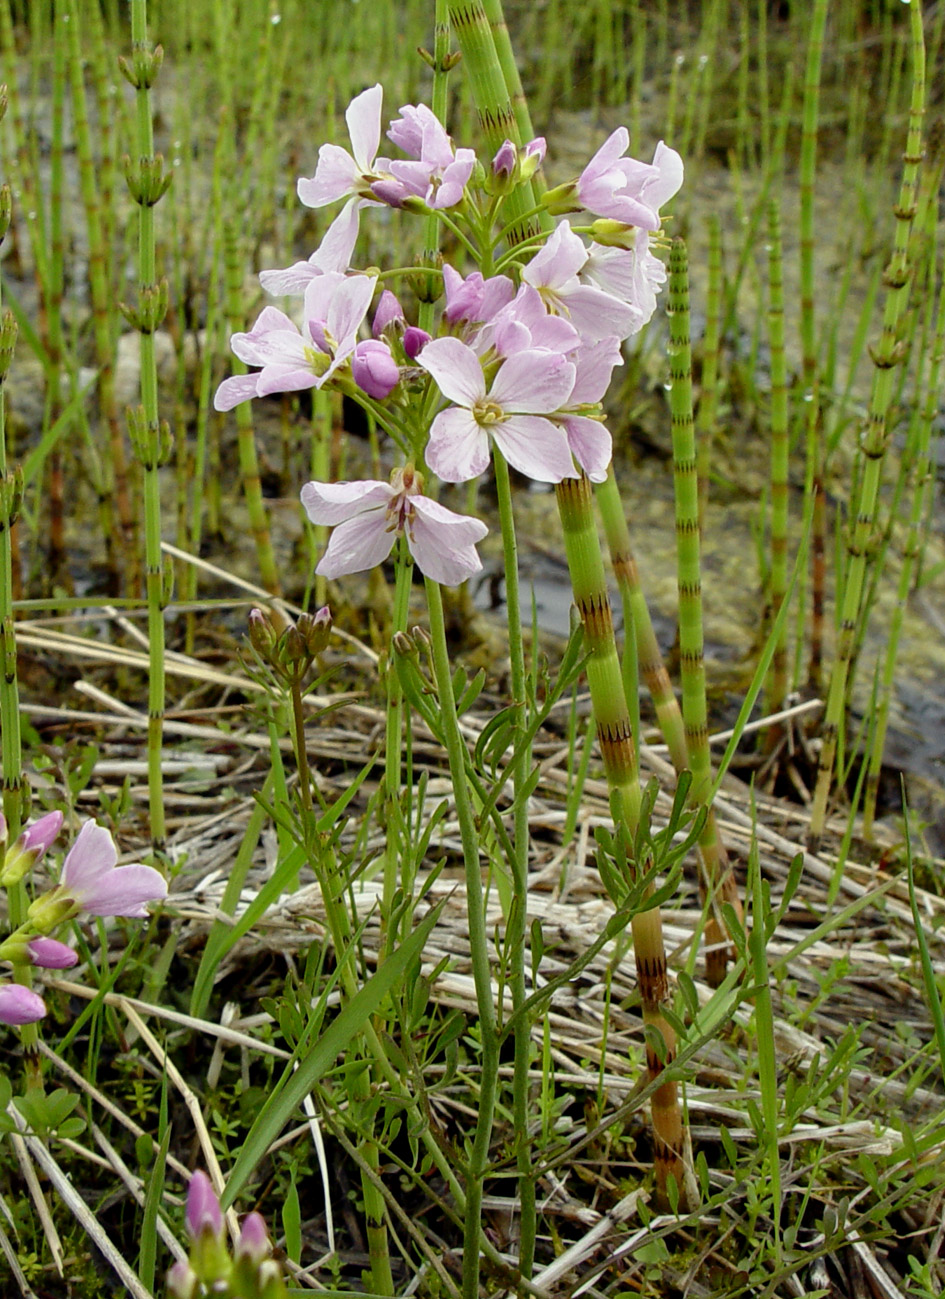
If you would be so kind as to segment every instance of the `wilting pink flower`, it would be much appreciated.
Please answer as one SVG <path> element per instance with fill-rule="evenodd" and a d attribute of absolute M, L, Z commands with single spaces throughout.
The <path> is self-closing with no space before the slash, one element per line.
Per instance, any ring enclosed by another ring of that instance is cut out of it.
<path fill-rule="evenodd" d="M 400 377 L 400 372 L 387 344 L 380 340 L 372 339 L 357 343 L 351 356 L 351 370 L 354 381 L 368 396 L 376 400 L 384 400 L 396 386 Z"/>
<path fill-rule="evenodd" d="M 426 345 L 417 362 L 431 374 L 443 394 L 453 405 L 438 414 L 432 426 L 426 457 L 430 468 L 446 482 L 466 481 L 483 473 L 489 462 L 490 435 L 511 465 L 536 481 L 557 482 L 576 473 L 564 433 L 544 416 L 565 405 L 574 384 L 575 369 L 562 354 L 536 349 L 517 352 L 500 366 L 489 387 L 477 353 L 457 338 L 440 338 Z"/>
<path fill-rule="evenodd" d="M 75 905 L 75 910 L 102 917 L 119 916 L 146 918 L 148 914 L 145 903 L 165 898 L 168 884 L 156 869 L 142 864 L 117 865 L 117 850 L 109 832 L 89 819 L 83 825 L 64 862 L 58 887 L 54 892 L 61 898 L 69 898 Z"/>
<path fill-rule="evenodd" d="M 26 948 L 32 964 L 42 968 L 55 969 L 61 969 L 70 968 L 78 963 L 79 958 L 75 950 L 66 944 L 48 937 L 37 937 L 27 943 Z"/>
<path fill-rule="evenodd" d="M 297 192 L 302 203 L 313 208 L 319 208 L 339 199 L 354 197 L 367 202 L 373 201 L 369 184 L 384 173 L 374 171 L 374 162 L 380 140 L 383 89 L 378 83 L 355 97 L 350 103 L 345 114 L 352 146 L 351 153 L 337 145 L 328 143 L 321 145 L 315 176 L 309 179 L 302 178 L 298 181 Z"/>
<path fill-rule="evenodd" d="M 31 990 L 16 983 L 7 983 L 0 986 L 0 1022 L 14 1027 L 39 1021 L 46 1013 L 46 1007 L 42 998 Z"/>
<path fill-rule="evenodd" d="M 230 341 L 231 349 L 244 363 L 263 367 L 258 373 L 232 376 L 220 385 L 214 399 L 215 409 L 223 411 L 253 397 L 323 386 L 356 347 L 359 328 L 367 312 L 374 290 L 376 277 L 328 272 L 311 280 L 305 290 L 304 307 L 305 330 L 301 331 L 287 315 L 274 307 L 265 307 L 250 332 L 234 334 Z"/>
<path fill-rule="evenodd" d="M 189 1182 L 185 1214 L 185 1221 L 189 1234 L 196 1240 L 206 1231 L 218 1238 L 223 1234 L 223 1217 L 218 1198 L 208 1176 L 200 1169 L 193 1173 Z"/>
<path fill-rule="evenodd" d="M 588 258 L 588 250 L 583 241 L 571 228 L 566 220 L 561 220 L 546 244 L 522 269 L 522 279 L 537 290 L 549 312 L 569 319 L 585 342 L 596 342 L 607 337 L 624 338 L 632 332 L 636 316 L 628 305 L 593 285 L 582 283 L 578 277 Z"/>
<path fill-rule="evenodd" d="M 301 490 L 302 503 L 313 523 L 334 527 L 327 549 L 315 571 L 331 579 L 372 568 L 387 558 L 398 536 L 404 534 L 410 552 L 421 571 L 433 580 L 446 585 L 458 585 L 482 567 L 474 546 L 489 531 L 481 521 L 454 513 L 422 494 L 422 477 L 409 465 L 393 472 L 390 483 L 372 480 L 352 483 L 307 483 Z"/>

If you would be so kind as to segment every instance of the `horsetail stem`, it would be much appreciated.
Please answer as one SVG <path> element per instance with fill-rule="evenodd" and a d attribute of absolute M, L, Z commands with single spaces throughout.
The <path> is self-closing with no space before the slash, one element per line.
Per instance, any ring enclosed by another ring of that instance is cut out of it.
<path fill-rule="evenodd" d="M 94 346 L 98 377 L 97 387 L 100 410 L 108 431 L 108 455 L 103 457 L 102 520 L 108 569 L 115 592 L 125 590 L 132 594 L 139 589 L 136 521 L 129 488 L 124 430 L 120 419 L 115 390 L 116 313 L 109 278 L 107 231 L 105 227 L 106 198 L 100 185 L 100 161 L 93 152 L 84 78 L 77 0 L 68 0 L 68 40 L 74 131 L 89 249 L 88 269 Z M 113 502 L 122 544 L 116 548 L 116 531 L 113 521 Z M 128 566 L 122 578 L 119 554 Z"/>
<path fill-rule="evenodd" d="M 149 670 L 148 727 L 148 778 L 151 837 L 155 852 L 162 853 L 165 845 L 165 820 L 162 759 L 163 719 L 165 703 L 165 643 L 164 610 L 167 600 L 161 544 L 160 468 L 170 453 L 170 432 L 159 418 L 154 334 L 166 312 L 168 296 L 167 280 L 157 281 L 154 217 L 154 207 L 170 185 L 171 175 L 165 175 L 163 158 L 153 152 L 153 132 L 149 89 L 157 75 L 164 55 L 160 47 L 151 47 L 147 32 L 147 0 L 131 0 L 132 57 L 121 61 L 122 71 L 135 89 L 135 107 L 137 158 L 126 160 L 126 177 L 131 194 L 138 207 L 138 298 L 136 306 L 125 312 L 140 334 L 140 375 L 141 405 L 127 412 L 129 431 L 134 452 L 143 467 L 145 542 L 145 577 L 148 612 Z"/>
<path fill-rule="evenodd" d="M 700 528 L 704 532 L 705 514 L 708 497 L 712 444 L 715 436 L 719 394 L 719 371 L 723 294 L 723 271 L 721 225 L 718 215 L 713 213 L 708 218 L 708 245 L 706 311 L 702 350 L 702 373 L 701 392 L 696 415 L 696 430 Z"/>
<path fill-rule="evenodd" d="M 893 251 L 884 275 L 886 294 L 881 339 L 871 354 L 875 366 L 868 413 L 858 446 L 859 491 L 854 494 L 851 507 L 838 642 L 833 662 L 809 830 L 810 848 L 816 852 L 824 829 L 840 732 L 844 721 L 847 686 L 862 608 L 862 595 L 867 574 L 868 553 L 876 524 L 883 467 L 889 439 L 887 418 L 893 391 L 895 367 L 905 359 L 903 346 L 897 340 L 898 323 L 908 301 L 910 281 L 909 247 L 916 207 L 919 168 L 922 160 L 922 125 L 925 109 L 925 52 L 921 5 L 915 0 L 910 5 L 912 60 L 912 94 L 899 200 L 894 210 L 896 225 Z"/>
<path fill-rule="evenodd" d="M 768 209 L 769 279 L 768 325 L 771 379 L 771 400 L 770 417 L 771 451 L 770 455 L 771 497 L 769 601 L 770 619 L 773 626 L 784 601 L 787 587 L 789 431 L 788 384 L 785 350 L 783 266 L 780 216 L 777 201 L 771 199 Z M 787 626 L 784 622 L 775 648 L 766 691 L 765 708 L 768 714 L 782 709 L 788 691 Z M 777 731 L 769 730 L 769 743 L 775 738 Z"/>
<path fill-rule="evenodd" d="M 815 0 L 811 24 L 804 87 L 800 176 L 800 321 L 804 400 L 803 414 L 806 424 L 805 476 L 805 499 L 812 499 L 811 568 L 810 585 L 811 601 L 809 681 L 814 690 L 820 690 L 822 675 L 825 586 L 826 511 L 824 492 L 824 451 L 818 378 L 814 304 L 815 298 L 814 273 L 814 193 L 821 70 L 828 0 Z"/>
<path fill-rule="evenodd" d="M 701 561 L 697 461 L 692 402 L 692 383 L 687 248 L 681 237 L 671 243 L 667 313 L 669 319 L 670 401 L 673 446 L 682 713 L 692 780 L 691 800 L 697 805 L 706 802 L 712 779 L 708 732 L 701 593 Z M 707 979 L 715 987 L 724 979 L 729 954 L 726 931 L 717 910 L 716 894 L 739 908 L 737 894 L 715 817 L 708 815 L 700 839 L 709 905 L 705 936 Z"/>

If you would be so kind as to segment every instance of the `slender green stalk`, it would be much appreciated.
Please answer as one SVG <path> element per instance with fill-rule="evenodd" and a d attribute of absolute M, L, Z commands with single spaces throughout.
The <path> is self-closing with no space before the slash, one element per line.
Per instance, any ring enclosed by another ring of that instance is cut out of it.
<path fill-rule="evenodd" d="M 674 471 L 677 571 L 682 712 L 692 780 L 691 800 L 697 805 L 706 803 L 713 782 L 709 746 L 702 615 L 701 562 L 697 460 L 692 403 L 691 352 L 689 329 L 688 259 L 685 242 L 678 237 L 672 241 L 670 256 L 668 315 L 670 327 L 670 401 Z M 733 879 L 715 817 L 707 817 L 700 841 L 710 910 L 705 929 L 707 976 L 711 985 L 718 986 L 724 978 L 729 956 L 727 937 L 716 903 L 716 894 L 738 907 Z"/>
<path fill-rule="evenodd" d="M 824 452 L 817 367 L 818 363 L 815 324 L 815 243 L 814 202 L 820 81 L 828 0 L 815 0 L 811 21 L 804 89 L 800 178 L 800 325 L 802 351 L 804 414 L 806 425 L 805 497 L 813 499 L 813 528 L 811 540 L 811 603 L 809 681 L 814 690 L 820 690 L 822 674 L 825 586 L 826 508 L 824 492 Z"/>
<path fill-rule="evenodd" d="M 513 1119 L 515 1129 L 520 1217 L 519 1264 L 522 1275 L 529 1279 L 533 1272 L 537 1224 L 535 1180 L 529 1141 L 529 1071 L 531 1047 L 531 1022 L 525 1014 L 516 1014 L 523 1006 L 527 997 L 525 964 L 528 887 L 528 858 L 530 839 L 527 797 L 523 790 L 531 772 L 532 744 L 524 744 L 510 772 L 513 786 L 514 828 L 514 854 L 511 864 L 512 902 L 507 922 L 506 946 L 510 968 L 509 975 L 514 1020 Z M 518 747 L 519 736 L 527 727 L 527 688 L 518 573 L 518 558 L 509 469 L 498 447 L 493 454 L 502 535 L 513 716 L 513 747 Z"/>
<path fill-rule="evenodd" d="M 46 329 L 44 341 L 48 365 L 43 434 L 54 425 L 62 411 L 65 346 L 63 322 L 63 305 L 65 278 L 64 227 L 65 214 L 63 157 L 66 74 L 66 38 L 62 28 L 68 25 L 68 17 L 60 3 L 56 8 L 53 39 L 52 116 L 49 175 L 48 231 L 49 245 L 48 278 L 44 285 L 46 304 Z M 57 442 L 47 458 L 45 490 L 48 509 L 48 564 L 51 578 L 71 591 L 71 580 L 66 563 L 65 528 L 65 481 L 64 454 L 61 442 Z"/>
<path fill-rule="evenodd" d="M 696 415 L 696 429 L 700 531 L 704 531 L 706 506 L 708 502 L 709 478 L 713 440 L 715 436 L 719 393 L 719 370 L 723 293 L 723 270 L 721 225 L 718 215 L 713 213 L 708 218 L 708 247 L 706 313 L 702 350 L 702 373 L 701 392 Z"/>
<path fill-rule="evenodd" d="M 17 327 L 13 314 L 2 307 L 2 282 L 0 278 L 0 766 L 2 770 L 2 809 L 10 842 L 18 835 L 28 807 L 29 788 L 23 777 L 16 643 L 13 609 L 11 532 L 18 515 L 22 493 L 22 473 L 8 468 L 6 441 L 4 381 L 11 364 L 17 336 Z M 25 1024 L 21 1029 L 27 1088 L 42 1088 L 42 1079 L 38 1047 L 39 1031 L 37 1024 Z M 20 881 L 7 887 L 10 930 L 16 930 L 25 922 L 29 900 L 24 882 Z M 8 232 L 12 217 L 12 197 L 9 185 L 0 184 L 0 247 Z M 12 978 L 28 989 L 32 983 L 32 966 L 25 961 L 14 965 Z M 7 104 L 7 87 L 0 84 L 0 122 L 5 115 Z"/>
<path fill-rule="evenodd" d="M 899 646 L 906 607 L 922 546 L 922 524 L 934 486 L 934 476 L 931 460 L 931 434 L 941 395 L 942 368 L 945 357 L 945 289 L 939 296 L 938 319 L 926 383 L 924 406 L 917 419 L 916 444 L 914 455 L 912 500 L 894 608 L 888 632 L 879 688 L 879 697 L 863 805 L 863 837 L 871 839 Z"/>
<path fill-rule="evenodd" d="M 106 468 L 100 505 L 108 565 L 116 595 L 123 589 L 133 592 L 139 589 L 137 527 L 129 488 L 124 429 L 120 420 L 115 391 L 116 312 L 109 277 L 105 198 L 100 187 L 101 166 L 93 151 L 83 72 L 83 56 L 80 44 L 80 20 L 76 0 L 67 0 L 67 31 L 75 139 L 79 165 L 79 176 L 89 244 L 88 270 L 100 410 L 108 430 L 108 455 L 102 458 Z M 122 542 L 116 551 L 117 534 L 113 521 L 113 503 Z M 129 567 L 122 583 L 120 557 Z"/>
<path fill-rule="evenodd" d="M 893 212 L 897 221 L 893 251 L 883 279 L 887 290 L 880 343 L 872 353 L 875 369 L 868 414 L 858 449 L 860 487 L 851 505 L 846 567 L 838 642 L 831 675 L 809 831 L 811 849 L 816 852 L 825 824 L 840 731 L 844 721 L 848 679 L 862 610 L 862 596 L 867 576 L 869 553 L 876 524 L 883 468 L 889 437 L 887 420 L 894 384 L 894 367 L 904 359 L 896 331 L 908 300 L 910 282 L 909 243 L 916 206 L 918 175 L 922 154 L 922 123 L 925 110 L 925 56 L 921 6 L 914 0 L 910 5 L 912 41 L 912 95 L 899 201 Z"/>
<path fill-rule="evenodd" d="M 469 939 L 477 1003 L 482 1068 L 476 1128 L 468 1163 L 465 1196 L 463 1267 L 463 1299 L 479 1299 L 480 1235 L 483 1185 L 488 1167 L 498 1082 L 499 1049 L 479 855 L 479 836 L 466 779 L 466 755 L 456 712 L 440 587 L 427 577 L 426 582 L 434 671 L 463 851 Z"/>
<path fill-rule="evenodd" d="M 788 542 L 789 456 L 788 380 L 785 350 L 783 268 L 780 216 L 777 201 L 771 199 L 768 212 L 769 282 L 768 326 L 771 376 L 771 400 L 770 423 L 771 444 L 770 465 L 770 499 L 771 505 L 769 598 L 770 618 L 773 626 L 785 598 L 788 576 L 787 551 Z M 782 709 L 788 690 L 788 665 L 786 627 L 784 623 L 775 648 L 765 699 L 765 710 L 770 713 Z M 769 733 L 769 743 L 777 737 L 773 728 Z"/>

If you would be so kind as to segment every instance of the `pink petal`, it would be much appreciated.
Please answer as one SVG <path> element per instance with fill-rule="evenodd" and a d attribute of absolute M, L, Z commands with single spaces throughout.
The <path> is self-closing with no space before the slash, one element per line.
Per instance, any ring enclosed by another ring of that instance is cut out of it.
<path fill-rule="evenodd" d="M 261 285 L 266 292 L 275 295 L 303 294 L 310 280 L 322 273 L 309 261 L 300 261 L 287 268 L 262 271 L 258 277 Z"/>
<path fill-rule="evenodd" d="M 335 144 L 326 143 L 321 146 L 315 176 L 309 179 L 300 178 L 297 183 L 297 194 L 303 204 L 312 208 L 319 208 L 355 192 L 360 179 L 361 170 L 348 152 Z"/>
<path fill-rule="evenodd" d="M 417 362 L 431 374 L 443 395 L 450 401 L 464 407 L 470 407 L 486 393 L 485 379 L 479 359 L 470 347 L 455 338 L 447 337 L 431 341 L 423 350 Z"/>
<path fill-rule="evenodd" d="M 571 323 L 578 331 L 586 342 L 596 342 L 608 337 L 626 338 L 635 330 L 637 313 L 627 304 L 591 285 L 578 285 L 562 297 Z"/>
<path fill-rule="evenodd" d="M 564 432 L 549 421 L 538 416 L 516 415 L 496 424 L 492 429 L 494 441 L 510 464 L 522 473 L 536 481 L 556 483 L 567 477 L 577 476 L 572 457 Z"/>
<path fill-rule="evenodd" d="M 50 937 L 38 937 L 28 942 L 27 947 L 32 963 L 40 968 L 59 969 L 70 968 L 78 963 L 79 958 L 77 953 L 66 944 Z"/>
<path fill-rule="evenodd" d="M 607 338 L 582 349 L 573 357 L 577 372 L 575 383 L 569 398 L 569 406 L 600 402 L 609 386 L 613 369 L 623 360 L 617 338 Z"/>
<path fill-rule="evenodd" d="M 215 410 L 223 412 L 231 409 L 242 402 L 257 396 L 257 384 L 258 374 L 253 374 L 232 376 L 221 383 L 216 392 L 213 404 Z"/>
<path fill-rule="evenodd" d="M 188 1232 L 196 1241 L 205 1229 L 217 1238 L 223 1234 L 223 1218 L 219 1201 L 208 1176 L 202 1170 L 198 1170 L 192 1175 L 188 1188 L 185 1217 Z"/>
<path fill-rule="evenodd" d="M 383 92 L 381 84 L 376 84 L 354 98 L 350 103 L 345 114 L 350 136 L 354 158 L 361 173 L 370 172 L 376 155 L 380 140 L 380 126 Z"/>
<path fill-rule="evenodd" d="M 569 446 L 574 458 L 593 483 L 606 481 L 608 468 L 612 457 L 612 438 L 605 425 L 598 421 L 584 416 L 568 415 L 562 418 Z"/>
<path fill-rule="evenodd" d="M 433 422 L 426 452 L 426 460 L 429 468 L 446 483 L 467 481 L 482 474 L 489 465 L 489 438 L 466 408 L 452 407 L 441 412 Z M 421 355 L 420 361 L 434 344 L 430 343 Z"/>
<path fill-rule="evenodd" d="M 497 373 L 489 395 L 505 411 L 520 413 L 549 413 L 565 405 L 572 389 L 575 377 L 575 369 L 562 354 L 533 349 L 517 353 L 506 360 Z"/>
<path fill-rule="evenodd" d="M 313 481 L 303 485 L 300 493 L 303 506 L 312 522 L 319 525 L 334 526 L 367 511 L 387 504 L 395 493 L 389 483 L 374 480 L 328 483 Z"/>
<path fill-rule="evenodd" d="M 86 891 L 96 886 L 98 880 L 114 869 L 117 858 L 117 852 L 110 833 L 92 820 L 86 820 L 65 858 L 60 878 L 60 882 L 77 901 L 81 901 Z"/>
<path fill-rule="evenodd" d="M 167 895 L 167 883 L 156 869 L 142 864 L 131 864 L 108 871 L 82 892 L 82 896 L 78 896 L 74 890 L 69 890 L 87 913 L 101 917 L 120 916 L 139 918 L 147 918 L 148 914 L 145 903 L 162 899 Z"/>
<path fill-rule="evenodd" d="M 523 268 L 522 277 L 525 282 L 535 287 L 560 287 L 580 271 L 587 260 L 588 251 L 580 237 L 572 231 L 568 222 L 562 219 L 545 245 Z"/>
<path fill-rule="evenodd" d="M 256 378 L 256 395 L 261 397 L 279 392 L 301 391 L 318 385 L 318 379 L 311 369 L 282 365 L 272 365 L 266 367 Z"/>
<path fill-rule="evenodd" d="M 376 276 L 352 275 L 347 277 L 335 293 L 327 317 L 328 328 L 340 349 L 343 344 L 348 351 L 347 343 L 353 348 L 358 330 L 366 315 L 372 299 L 377 280 Z"/>
<path fill-rule="evenodd" d="M 316 567 L 316 573 L 332 579 L 373 568 L 384 560 L 389 555 L 397 535 L 395 527 L 388 529 L 389 521 L 385 510 L 377 508 L 351 518 L 337 526 L 333 531 L 324 555 Z"/>
<path fill-rule="evenodd" d="M 658 178 L 646 181 L 643 187 L 642 198 L 645 203 L 657 211 L 677 193 L 683 183 L 684 175 L 684 167 L 682 159 L 678 152 L 670 148 L 660 141 L 656 148 L 652 165 L 659 170 Z"/>
<path fill-rule="evenodd" d="M 281 328 L 259 333 L 236 333 L 231 337 L 230 344 L 232 352 L 247 365 L 262 366 L 307 361 L 304 341 L 295 326 L 290 329 Z M 266 311 L 276 312 L 275 308 L 270 307 Z"/>
<path fill-rule="evenodd" d="M 408 547 L 421 571 L 433 580 L 445 585 L 456 586 L 482 568 L 481 562 L 474 545 L 487 534 L 488 529 L 480 520 L 456 514 L 426 497 L 414 496 L 410 502 L 416 514 L 407 531 Z"/>

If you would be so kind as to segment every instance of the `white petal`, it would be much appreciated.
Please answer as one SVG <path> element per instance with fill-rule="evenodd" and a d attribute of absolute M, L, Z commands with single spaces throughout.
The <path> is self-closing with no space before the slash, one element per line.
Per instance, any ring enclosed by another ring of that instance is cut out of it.
<path fill-rule="evenodd" d="M 480 520 L 456 514 L 428 498 L 418 496 L 410 499 L 416 514 L 407 531 L 408 547 L 421 571 L 433 580 L 446 585 L 457 585 L 481 569 L 482 565 L 474 546 L 489 530 Z"/>
<path fill-rule="evenodd" d="M 468 408 L 486 394 L 485 380 L 479 359 L 470 347 L 455 338 L 447 337 L 434 340 L 427 344 L 417 359 L 418 363 L 431 374 L 443 395 L 450 401 Z"/>
<path fill-rule="evenodd" d="M 386 505 L 394 494 L 393 488 L 387 483 L 375 480 L 328 483 L 313 481 L 304 484 L 300 493 L 302 503 L 312 523 L 321 525 L 334 526 L 367 510 Z"/>
<path fill-rule="evenodd" d="M 570 449 L 576 461 L 584 470 L 592 482 L 605 482 L 612 455 L 612 438 L 606 427 L 598 421 L 582 416 L 567 416 L 562 419 Z"/>
<path fill-rule="evenodd" d="M 361 172 L 370 172 L 379 146 L 383 91 L 380 84 L 376 84 L 354 98 L 350 103 L 345 114 L 351 140 L 354 158 Z"/>
<path fill-rule="evenodd" d="M 505 411 L 523 413 L 546 413 L 554 411 L 565 405 L 572 389 L 575 377 L 575 369 L 562 354 L 533 349 L 514 354 L 503 363 L 496 376 L 489 394 Z"/>
<path fill-rule="evenodd" d="M 460 482 L 467 481 L 482 474 L 489 465 L 489 443 L 487 435 L 467 410 L 461 407 L 451 407 L 439 414 L 433 422 L 426 454 L 428 467 L 445 482 Z M 421 356 L 425 354 L 433 344 L 428 344 Z"/>
<path fill-rule="evenodd" d="M 493 426 L 493 438 L 510 465 L 535 481 L 556 483 L 567 477 L 577 476 L 564 431 L 549 421 L 538 416 L 518 415 Z"/>
<path fill-rule="evenodd" d="M 335 578 L 373 568 L 387 557 L 391 550 L 396 536 L 396 529 L 389 529 L 385 510 L 378 508 L 349 519 L 334 528 L 325 553 L 316 568 L 316 573 L 329 578 Z"/>

